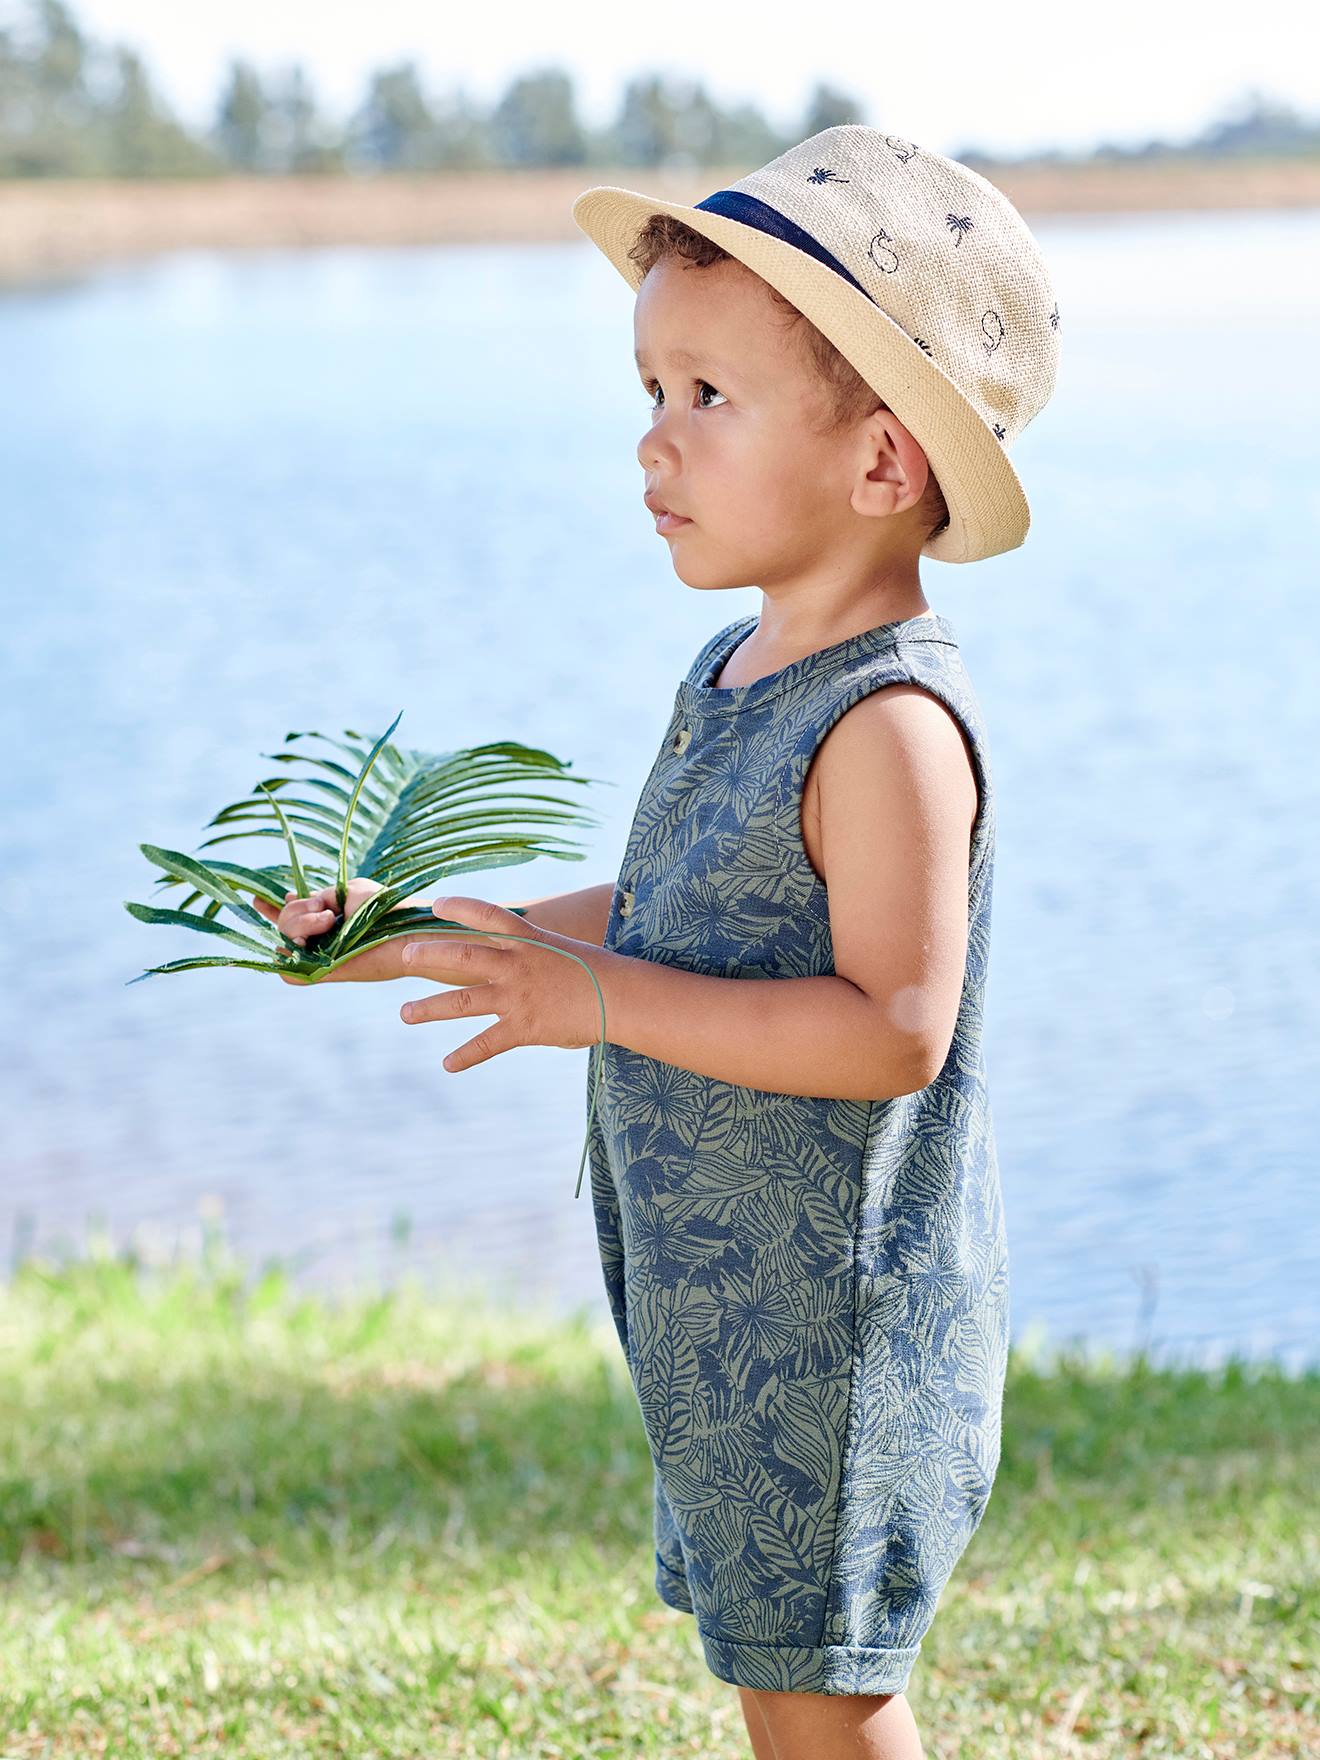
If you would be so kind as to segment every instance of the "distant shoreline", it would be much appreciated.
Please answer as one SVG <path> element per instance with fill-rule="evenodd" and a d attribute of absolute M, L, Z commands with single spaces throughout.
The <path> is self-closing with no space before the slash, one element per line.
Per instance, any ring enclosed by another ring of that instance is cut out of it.
<path fill-rule="evenodd" d="M 637 188 L 674 201 L 693 202 L 745 174 L 744 168 L 676 170 L 592 167 L 373 176 L 258 176 L 147 180 L 39 179 L 0 181 L 0 285 L 66 278 L 104 263 L 133 260 L 175 250 L 235 250 L 337 245 L 383 246 L 486 242 L 547 242 L 583 239 L 570 214 L 574 197 L 595 183 Z M 1255 159 L 1003 170 L 991 176 L 1027 217 L 1200 209 L 1320 207 L 1320 161 Z"/>

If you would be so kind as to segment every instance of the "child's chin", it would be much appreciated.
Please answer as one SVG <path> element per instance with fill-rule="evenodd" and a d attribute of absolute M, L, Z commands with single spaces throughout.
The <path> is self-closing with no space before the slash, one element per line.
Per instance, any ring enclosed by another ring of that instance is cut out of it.
<path fill-rule="evenodd" d="M 695 590 L 707 591 L 731 589 L 751 584 L 751 578 L 735 565 L 731 566 L 727 561 L 722 564 L 701 556 L 699 550 L 690 543 L 676 545 L 671 551 L 671 565 L 674 573 L 682 582 Z"/>
<path fill-rule="evenodd" d="M 721 590 L 730 583 L 723 578 L 694 564 L 685 566 L 682 559 L 674 559 L 673 570 L 678 579 L 694 590 L 701 591 Z"/>
<path fill-rule="evenodd" d="M 741 576 L 725 575 L 716 575 L 694 571 L 685 571 L 676 565 L 674 572 L 681 581 L 694 591 L 713 592 L 733 590 L 753 586 L 754 582 Z"/>

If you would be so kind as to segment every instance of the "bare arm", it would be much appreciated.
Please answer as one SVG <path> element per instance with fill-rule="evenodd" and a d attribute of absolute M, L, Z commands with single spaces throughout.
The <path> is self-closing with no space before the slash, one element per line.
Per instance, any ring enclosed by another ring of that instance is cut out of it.
<path fill-rule="evenodd" d="M 505 909 L 517 909 L 535 926 L 602 946 L 615 887 L 611 882 L 597 885 L 529 900 L 499 901 Z M 415 908 L 430 909 L 435 892 L 410 896 L 402 903 Z"/>
<path fill-rule="evenodd" d="M 615 887 L 613 883 L 604 883 L 573 891 L 545 896 L 537 899 L 516 901 L 528 921 L 539 927 L 598 945 L 603 944 Z"/>

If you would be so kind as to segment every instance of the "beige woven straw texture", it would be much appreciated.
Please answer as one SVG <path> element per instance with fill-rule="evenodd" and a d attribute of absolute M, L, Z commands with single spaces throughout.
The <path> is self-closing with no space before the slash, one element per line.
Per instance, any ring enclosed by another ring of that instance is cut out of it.
<path fill-rule="evenodd" d="M 921 443 L 950 507 L 950 529 L 927 541 L 923 553 L 952 563 L 977 560 L 1021 545 L 1031 521 L 1026 496 L 1008 457 L 1008 448 L 1051 397 L 1057 371 L 1059 314 L 1046 266 L 1030 229 L 1004 193 L 968 166 L 864 125 L 840 125 L 813 136 L 728 187 L 765 203 L 813 236 L 857 281 L 865 293 L 797 246 L 728 216 L 606 185 L 586 191 L 574 203 L 573 216 L 636 291 L 642 277 L 627 253 L 648 213 L 667 212 L 693 226 L 778 289 L 842 352 Z"/>

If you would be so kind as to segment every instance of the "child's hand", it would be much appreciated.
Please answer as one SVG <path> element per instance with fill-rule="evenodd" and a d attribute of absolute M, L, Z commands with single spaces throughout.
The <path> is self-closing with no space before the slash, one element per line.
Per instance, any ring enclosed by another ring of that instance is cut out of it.
<path fill-rule="evenodd" d="M 299 898 L 294 891 L 286 892 L 284 905 L 279 911 L 263 898 L 254 895 L 252 902 L 257 911 L 299 946 L 305 946 L 308 940 L 329 931 L 338 921 L 335 885 L 328 885 L 306 898 Z M 381 883 L 361 876 L 350 879 L 346 888 L 344 919 L 350 918 L 365 901 L 383 888 Z M 355 961 L 351 959 L 318 982 L 327 982 L 359 976 L 352 970 Z M 304 984 L 311 981 L 282 973 L 282 982 Z M 288 949 L 276 947 L 277 956 L 288 957 Z"/>
<path fill-rule="evenodd" d="M 491 936 L 429 935 L 403 946 L 403 973 L 471 986 L 404 1004 L 399 1012 L 404 1022 L 415 1023 L 485 1014 L 499 1015 L 499 1020 L 442 1059 L 447 1071 L 463 1070 L 521 1044 L 581 1048 L 600 1042 L 601 1003 L 591 976 L 576 959 L 590 967 L 617 957 L 592 944 L 536 927 L 515 912 L 476 897 L 436 897 L 431 908 L 438 918 L 476 930 L 492 930 L 523 939 L 507 940 Z M 549 949 L 565 948 L 578 959 Z M 447 970 L 464 976 L 437 977 Z"/>

